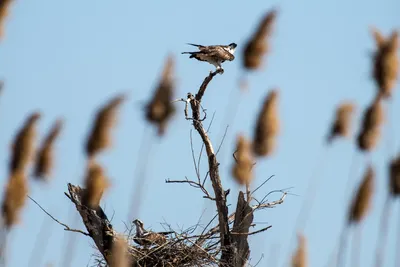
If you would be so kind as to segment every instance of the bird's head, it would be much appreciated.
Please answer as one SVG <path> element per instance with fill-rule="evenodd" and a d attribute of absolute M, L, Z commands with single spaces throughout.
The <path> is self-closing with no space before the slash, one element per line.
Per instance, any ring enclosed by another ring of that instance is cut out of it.
<path fill-rule="evenodd" d="M 231 43 L 228 45 L 228 49 L 231 54 L 234 54 L 235 50 L 237 46 L 237 44 L 235 43 Z"/>
<path fill-rule="evenodd" d="M 136 219 L 131 223 L 135 224 L 136 227 L 143 228 L 144 226 L 143 222 L 141 221 L 142 220 Z"/>

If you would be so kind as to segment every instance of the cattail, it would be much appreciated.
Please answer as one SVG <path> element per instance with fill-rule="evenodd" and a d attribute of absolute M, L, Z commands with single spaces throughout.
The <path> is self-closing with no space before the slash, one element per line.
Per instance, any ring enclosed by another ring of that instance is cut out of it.
<path fill-rule="evenodd" d="M 107 148 L 111 146 L 111 129 L 114 125 L 116 120 L 116 115 L 118 107 L 120 106 L 124 99 L 124 95 L 119 95 L 113 99 L 99 110 L 97 114 L 90 134 L 87 140 L 86 149 L 86 153 L 89 158 L 99 153 Z"/>
<path fill-rule="evenodd" d="M 232 174 L 238 184 L 242 185 L 250 183 L 253 177 L 252 171 L 253 163 L 253 157 L 251 151 L 251 144 L 243 135 L 239 135 L 237 139 L 237 143 L 235 155 L 235 162 L 232 169 Z"/>
<path fill-rule="evenodd" d="M 8 15 L 8 12 L 10 8 L 12 1 L 13 0 L 0 0 L 0 39 L 2 39 L 4 35 L 4 28 L 5 20 Z"/>
<path fill-rule="evenodd" d="M 255 155 L 260 156 L 267 156 L 271 154 L 275 149 L 276 137 L 279 132 L 278 108 L 278 91 L 273 89 L 267 96 L 258 117 L 256 126 L 253 144 L 253 150 Z"/>
<path fill-rule="evenodd" d="M 16 136 L 12 145 L 12 152 L 11 159 L 9 165 L 9 173 L 13 173 L 17 171 L 24 172 L 29 163 L 33 159 L 33 155 L 35 148 L 35 144 L 34 144 L 36 136 L 36 124 L 41 115 L 37 111 L 28 117 L 25 122 L 23 126 L 19 131 Z"/>
<path fill-rule="evenodd" d="M 28 185 L 23 171 L 19 170 L 11 174 L 7 185 L 6 185 L 4 197 L 2 205 L 2 214 L 4 223 L 7 228 L 9 228 L 13 225 L 18 223 L 19 219 L 19 215 L 21 210 L 25 203 L 27 192 L 28 194 Z"/>
<path fill-rule="evenodd" d="M 96 210 L 100 203 L 100 201 L 104 192 L 110 185 L 108 178 L 104 174 L 102 167 L 93 161 L 90 161 L 85 180 L 85 186 L 84 203 L 89 207 Z"/>
<path fill-rule="evenodd" d="M 399 156 L 393 160 L 391 162 L 389 167 L 390 183 L 390 192 L 392 196 L 396 197 L 400 195 L 400 153 Z"/>
<path fill-rule="evenodd" d="M 369 151 L 373 150 L 376 146 L 379 140 L 380 134 L 380 127 L 384 120 L 384 113 L 381 101 L 381 99 L 378 95 L 377 97 L 369 108 L 365 111 L 362 124 L 361 130 L 358 136 L 357 141 L 359 149 L 363 151 Z"/>
<path fill-rule="evenodd" d="M 149 102 L 146 107 L 146 119 L 151 123 L 157 125 L 158 129 L 158 133 L 160 136 L 164 134 L 167 124 L 172 115 L 174 114 L 175 110 L 174 106 L 172 105 L 174 88 L 174 60 L 172 56 L 169 56 L 164 66 L 162 76 L 152 98 Z"/>
<path fill-rule="evenodd" d="M 123 236 L 118 235 L 114 240 L 111 253 L 111 258 L 110 267 L 126 267 L 131 266 L 131 260 L 130 255 L 128 252 L 128 244 L 126 240 Z"/>
<path fill-rule="evenodd" d="M 399 61 L 397 56 L 398 42 L 398 32 L 394 31 L 391 36 L 386 39 L 381 35 L 377 29 L 372 29 L 372 32 L 375 39 L 377 48 L 374 53 L 373 60 L 373 76 L 379 90 L 379 94 L 386 98 L 390 98 L 392 95 L 392 89 L 394 88 L 396 81 L 398 77 Z"/>
<path fill-rule="evenodd" d="M 274 23 L 277 14 L 277 10 L 272 10 L 265 15 L 258 26 L 257 30 L 249 40 L 245 46 L 244 50 L 243 65 L 245 69 L 249 70 L 253 70 L 258 69 L 261 65 L 263 57 L 269 50 L 268 38 L 272 31 L 272 27 Z"/>
<path fill-rule="evenodd" d="M 298 237 L 299 243 L 297 249 L 295 253 L 292 257 L 292 267 L 305 267 L 308 265 L 307 252 L 307 246 L 306 239 L 303 235 L 299 235 Z"/>
<path fill-rule="evenodd" d="M 367 170 L 355 196 L 352 202 L 351 207 L 349 211 L 348 220 L 349 224 L 352 223 L 360 223 L 362 219 L 364 219 L 368 212 L 372 201 L 372 196 L 374 188 L 374 180 L 375 172 L 370 165 Z"/>
<path fill-rule="evenodd" d="M 62 128 L 63 122 L 60 118 L 55 123 L 47 136 L 44 141 L 40 149 L 37 154 L 35 167 L 34 174 L 36 178 L 43 177 L 47 177 L 51 175 L 51 170 L 53 163 L 53 147 L 55 141 L 59 135 Z"/>
<path fill-rule="evenodd" d="M 328 143 L 330 143 L 335 137 L 339 136 L 344 137 L 344 138 L 349 136 L 350 135 L 351 127 L 351 121 L 353 112 L 355 108 L 354 104 L 346 102 L 338 106 L 336 111 L 335 118 L 328 136 Z"/>

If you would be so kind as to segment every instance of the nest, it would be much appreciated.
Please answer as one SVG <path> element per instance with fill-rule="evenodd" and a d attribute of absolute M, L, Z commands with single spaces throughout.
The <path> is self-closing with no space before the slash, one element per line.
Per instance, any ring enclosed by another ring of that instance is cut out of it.
<path fill-rule="evenodd" d="M 153 245 L 148 247 L 137 245 L 134 241 L 134 227 L 130 227 L 123 235 L 128 242 L 128 251 L 131 256 L 132 262 L 131 266 L 141 267 L 148 266 L 218 266 L 221 249 L 220 248 L 220 240 L 218 231 L 212 231 L 198 235 L 194 234 L 197 227 L 193 227 L 189 229 L 178 232 L 170 230 L 172 233 L 166 236 L 167 242 L 161 245 Z M 95 253 L 95 263 L 91 266 L 102 267 L 109 266 L 104 259 L 100 252 Z"/>

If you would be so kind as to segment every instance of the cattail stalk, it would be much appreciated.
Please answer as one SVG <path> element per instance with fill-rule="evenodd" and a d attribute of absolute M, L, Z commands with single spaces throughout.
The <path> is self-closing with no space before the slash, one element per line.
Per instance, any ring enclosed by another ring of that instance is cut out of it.
<path fill-rule="evenodd" d="M 130 255 L 128 252 L 128 244 L 126 240 L 123 236 L 119 236 L 114 239 L 111 255 L 111 260 L 110 267 L 126 267 L 131 266 L 131 262 Z"/>
<path fill-rule="evenodd" d="M 237 143 L 235 155 L 235 162 L 232 168 L 232 174 L 236 182 L 241 185 L 245 185 L 248 187 L 253 178 L 252 170 L 253 164 L 253 159 L 250 142 L 242 135 L 239 135 L 237 139 Z"/>
<path fill-rule="evenodd" d="M 85 182 L 85 190 L 84 201 L 85 205 L 93 209 L 97 209 L 100 203 L 100 201 L 104 192 L 110 185 L 108 178 L 104 174 L 102 167 L 93 161 L 89 163 L 89 167 L 86 175 Z"/>
<path fill-rule="evenodd" d="M 14 1 L 12 0 L 0 0 L 0 38 L 1 40 L 4 36 L 4 26 L 6 18 L 8 15 L 11 4 Z"/>
<path fill-rule="evenodd" d="M 256 156 L 262 157 L 268 156 L 272 154 L 275 148 L 276 138 L 279 132 L 280 128 L 278 117 L 278 90 L 272 90 L 267 96 L 258 117 L 255 129 L 253 144 L 253 151 Z"/>
<path fill-rule="evenodd" d="M 344 102 L 337 108 L 334 122 L 333 122 L 327 139 L 328 143 L 331 143 L 334 138 L 338 136 L 345 138 L 349 137 L 351 130 L 351 121 L 353 113 L 355 109 L 355 105 L 352 103 L 348 102 Z"/>
<path fill-rule="evenodd" d="M 305 237 L 303 235 L 299 235 L 298 238 L 299 240 L 298 247 L 295 253 L 292 258 L 292 267 L 306 267 L 308 266 L 307 251 L 307 246 Z"/>
<path fill-rule="evenodd" d="M 390 98 L 398 76 L 399 64 L 399 60 L 397 54 L 399 40 L 397 31 L 393 31 L 393 32 L 386 40 L 378 30 L 374 28 L 372 29 L 372 33 L 375 39 L 377 48 L 376 49 L 373 56 L 373 77 L 375 81 L 379 91 L 380 95 L 385 98 Z"/>
<path fill-rule="evenodd" d="M 147 121 L 158 126 L 158 133 L 160 136 L 164 134 L 167 124 L 172 116 L 176 112 L 173 103 L 172 105 L 174 90 L 174 58 L 171 56 L 169 56 L 164 66 L 163 72 L 161 78 L 152 98 L 149 102 L 146 107 L 146 117 Z"/>
<path fill-rule="evenodd" d="M 261 67 L 263 57 L 269 50 L 269 44 L 268 39 L 272 31 L 272 28 L 276 18 L 277 14 L 277 10 L 272 10 L 265 15 L 260 22 L 254 34 L 248 41 L 244 48 L 243 67 L 248 70 L 253 70 L 257 69 Z"/>
<path fill-rule="evenodd" d="M 383 123 L 384 119 L 384 113 L 381 101 L 381 97 L 377 96 L 370 107 L 368 107 L 364 114 L 361 130 L 357 138 L 358 148 L 362 151 L 372 151 L 377 145 L 380 137 L 380 133 L 381 129 L 380 128 Z"/>
<path fill-rule="evenodd" d="M 60 119 L 55 122 L 55 123 L 47 136 L 44 141 L 40 149 L 37 154 L 35 168 L 34 173 L 35 177 L 40 178 L 49 177 L 51 174 L 51 169 L 53 165 L 53 150 L 54 144 L 62 129 L 63 121 Z"/>
<path fill-rule="evenodd" d="M 114 98 L 97 112 L 92 128 L 87 140 L 86 147 L 86 153 L 88 158 L 92 158 L 92 157 L 106 149 L 111 146 L 111 130 L 114 125 L 116 121 L 116 114 L 119 107 L 122 103 L 124 99 L 124 95 L 119 95 Z"/>

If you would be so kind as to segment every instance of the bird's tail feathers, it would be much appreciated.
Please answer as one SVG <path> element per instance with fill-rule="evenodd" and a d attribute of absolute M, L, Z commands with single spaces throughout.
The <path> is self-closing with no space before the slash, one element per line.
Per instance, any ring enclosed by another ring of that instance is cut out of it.
<path fill-rule="evenodd" d="M 186 43 L 189 45 L 190 45 L 198 47 L 202 47 L 202 45 L 195 44 L 191 43 Z"/>

